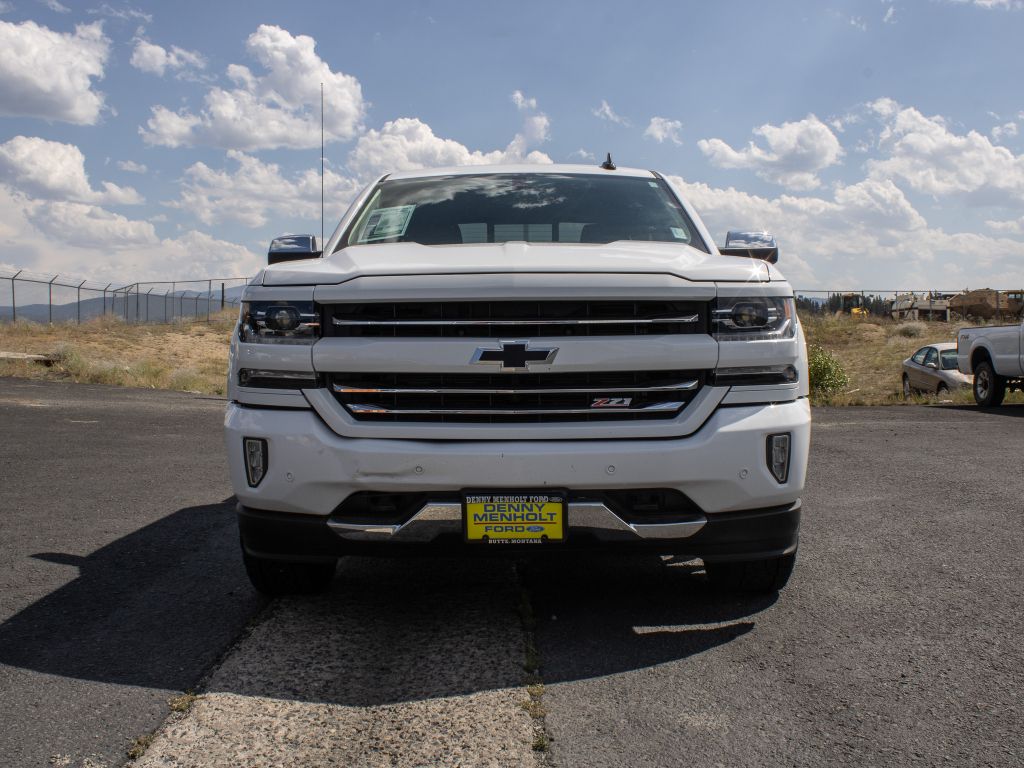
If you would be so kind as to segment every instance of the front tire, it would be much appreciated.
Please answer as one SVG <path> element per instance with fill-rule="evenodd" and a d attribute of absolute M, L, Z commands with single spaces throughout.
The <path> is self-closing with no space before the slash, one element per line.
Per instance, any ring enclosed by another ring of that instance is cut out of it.
<path fill-rule="evenodd" d="M 984 361 L 975 366 L 973 390 L 975 401 L 980 407 L 997 407 L 1002 403 L 1006 393 L 1006 380 L 997 374 L 989 361 Z"/>
<path fill-rule="evenodd" d="M 785 587 L 794 569 L 797 554 L 793 553 L 779 557 L 753 561 L 735 562 L 705 562 L 705 571 L 712 585 L 722 591 L 764 595 L 776 593 Z"/>
<path fill-rule="evenodd" d="M 938 396 L 949 396 L 949 389 L 947 385 L 941 382 L 937 387 L 936 394 Z"/>
<path fill-rule="evenodd" d="M 904 400 L 910 400 L 912 392 L 908 376 L 905 373 L 902 378 L 902 391 Z"/>
<path fill-rule="evenodd" d="M 243 560 L 249 580 L 257 591 L 267 596 L 279 596 L 299 594 L 311 594 L 326 591 L 333 581 L 337 560 L 309 562 L 283 561 L 255 557 L 243 551 Z"/>

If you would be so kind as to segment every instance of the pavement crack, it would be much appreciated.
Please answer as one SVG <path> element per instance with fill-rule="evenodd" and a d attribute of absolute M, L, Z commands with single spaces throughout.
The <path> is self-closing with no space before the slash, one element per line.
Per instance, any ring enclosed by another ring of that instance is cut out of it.
<path fill-rule="evenodd" d="M 528 697 L 520 705 L 531 718 L 533 729 L 532 749 L 538 766 L 545 768 L 553 765 L 551 760 L 550 749 L 552 738 L 546 727 L 546 719 L 547 711 L 543 700 L 544 686 L 542 671 L 542 659 L 536 644 L 536 618 L 529 589 L 523 574 L 523 564 L 519 561 L 514 567 L 519 590 L 518 610 L 523 636 L 523 656 L 524 684 Z"/>

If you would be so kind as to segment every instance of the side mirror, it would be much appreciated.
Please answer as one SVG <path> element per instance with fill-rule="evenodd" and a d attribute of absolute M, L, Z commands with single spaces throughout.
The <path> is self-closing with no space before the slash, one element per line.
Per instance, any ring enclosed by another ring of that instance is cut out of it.
<path fill-rule="evenodd" d="M 268 252 L 268 265 L 286 261 L 315 258 L 321 256 L 321 251 L 318 247 L 317 240 L 314 235 L 285 235 L 272 240 Z"/>
<path fill-rule="evenodd" d="M 720 253 L 724 255 L 739 256 L 758 259 L 777 264 L 779 254 L 777 244 L 773 234 L 762 232 L 728 231 L 724 247 L 719 248 Z"/>

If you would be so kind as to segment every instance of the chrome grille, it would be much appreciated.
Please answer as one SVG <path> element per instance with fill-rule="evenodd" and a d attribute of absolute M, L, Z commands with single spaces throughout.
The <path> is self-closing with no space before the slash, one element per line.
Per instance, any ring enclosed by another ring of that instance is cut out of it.
<path fill-rule="evenodd" d="M 677 416 L 703 384 L 705 377 L 700 371 L 661 370 L 653 371 L 517 374 L 416 374 L 358 373 L 336 374 L 331 378 L 331 391 L 354 418 L 361 421 L 388 422 L 491 423 L 524 423 L 671 419 Z"/>
<path fill-rule="evenodd" d="M 488 338 L 694 334 L 707 332 L 707 303 L 695 301 L 557 300 L 553 301 L 481 301 L 352 303 L 324 305 L 324 334 L 328 336 L 359 337 L 457 337 Z"/>

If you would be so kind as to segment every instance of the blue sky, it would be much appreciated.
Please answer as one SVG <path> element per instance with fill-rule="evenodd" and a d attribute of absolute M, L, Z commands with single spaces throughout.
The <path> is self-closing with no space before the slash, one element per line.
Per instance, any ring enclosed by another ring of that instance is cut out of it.
<path fill-rule="evenodd" d="M 595 162 L 609 149 L 620 164 L 661 170 L 694 202 L 720 243 L 728 227 L 767 228 L 777 233 L 784 270 L 800 288 L 946 289 L 1024 285 L 1024 56 L 1024 4 L 1017 0 L 679 3 L 517 2 L 394 2 L 389 4 L 244 2 L 119 3 L 0 0 L 0 266 L 99 279 L 139 280 L 252 274 L 263 262 L 267 241 L 280 232 L 319 231 L 319 83 L 327 92 L 328 231 L 354 194 L 376 172 L 433 165 L 509 161 Z"/>

